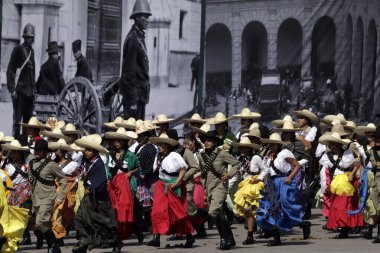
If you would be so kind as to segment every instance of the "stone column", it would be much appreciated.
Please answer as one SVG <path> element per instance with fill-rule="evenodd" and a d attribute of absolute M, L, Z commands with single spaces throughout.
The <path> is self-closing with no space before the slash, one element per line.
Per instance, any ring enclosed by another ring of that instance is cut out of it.
<path fill-rule="evenodd" d="M 267 69 L 271 70 L 272 69 L 276 69 L 277 67 L 277 36 L 278 26 L 275 18 L 277 15 L 277 10 L 276 8 L 272 8 L 268 10 L 269 20 L 268 29 L 267 33 L 268 33 L 267 41 L 268 41 L 267 51 L 268 49 Z"/>
<path fill-rule="evenodd" d="M 338 85 L 337 89 L 344 89 L 344 85 L 346 84 L 349 77 L 347 75 L 348 72 L 347 69 L 350 68 L 350 62 L 347 60 L 346 49 L 345 27 L 345 23 L 343 17 L 344 16 L 340 17 L 337 17 L 335 20 L 336 25 L 335 44 L 335 73 L 337 76 L 336 84 Z"/>
<path fill-rule="evenodd" d="M 307 76 L 311 76 L 311 62 L 312 42 L 312 32 L 313 28 L 311 23 L 307 22 L 303 27 L 303 32 L 302 51 L 302 55 L 301 66 L 302 64 L 301 71 L 301 77 Z"/>
<path fill-rule="evenodd" d="M 240 12 L 238 9 L 234 9 L 232 13 L 232 17 L 233 21 L 232 27 L 230 27 L 232 38 L 232 42 L 231 40 L 232 46 L 232 69 L 231 73 L 232 77 L 231 79 L 232 83 L 231 88 L 234 89 L 238 89 L 241 83 L 241 73 L 242 69 L 241 62 L 241 54 L 242 38 L 242 34 L 241 21 Z"/>
<path fill-rule="evenodd" d="M 377 37 L 377 56 L 376 67 L 375 82 L 374 101 L 374 106 L 373 111 L 376 115 L 376 113 L 380 113 L 380 56 L 380 36 L 378 36 Z M 380 33 L 380 29 L 378 26 L 377 28 L 377 34 L 379 35 Z"/>

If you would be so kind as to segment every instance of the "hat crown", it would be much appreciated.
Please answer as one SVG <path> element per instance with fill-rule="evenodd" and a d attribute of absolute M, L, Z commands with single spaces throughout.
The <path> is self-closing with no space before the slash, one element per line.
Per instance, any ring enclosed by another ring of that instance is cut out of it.
<path fill-rule="evenodd" d="M 67 142 L 63 139 L 59 139 L 57 142 L 58 144 L 67 145 Z"/>
<path fill-rule="evenodd" d="M 138 134 L 142 134 L 141 133 L 149 131 L 148 127 L 142 122 L 141 123 L 137 125 L 136 129 L 136 133 Z"/>
<path fill-rule="evenodd" d="M 241 112 L 241 115 L 246 116 L 251 116 L 251 110 L 248 108 L 243 108 Z"/>
<path fill-rule="evenodd" d="M 209 132 L 211 130 L 211 126 L 207 123 L 203 124 L 200 128 L 201 130 L 205 132 Z"/>
<path fill-rule="evenodd" d="M 56 134 L 60 134 L 63 135 L 61 129 L 59 128 L 54 128 L 52 131 L 52 133 Z"/>
<path fill-rule="evenodd" d="M 288 129 L 292 130 L 295 129 L 292 122 L 290 121 L 284 121 L 283 128 L 284 129 Z"/>
<path fill-rule="evenodd" d="M 149 4 L 147 0 L 136 0 L 134 4 L 132 13 L 130 17 L 132 19 L 135 15 L 140 14 L 144 14 L 151 15 L 150 5 Z"/>
<path fill-rule="evenodd" d="M 261 137 L 261 133 L 259 129 L 260 128 L 252 128 L 249 133 L 250 137 L 251 136 Z"/>
<path fill-rule="evenodd" d="M 12 146 L 19 148 L 21 148 L 22 147 L 19 141 L 17 140 L 12 140 L 9 145 Z"/>
<path fill-rule="evenodd" d="M 165 114 L 158 114 L 156 119 L 158 122 L 163 121 L 167 121 L 168 119 L 167 115 Z"/>
<path fill-rule="evenodd" d="M 356 123 L 353 121 L 347 121 L 347 122 L 346 126 L 349 127 L 356 128 Z"/>
<path fill-rule="evenodd" d="M 34 116 L 30 118 L 28 122 L 28 125 L 34 125 L 39 126 L 40 124 L 40 122 L 38 118 Z"/>
<path fill-rule="evenodd" d="M 221 121 L 225 121 L 227 119 L 225 115 L 221 112 L 218 112 L 215 117 L 215 121 L 218 121 L 216 122 Z"/>
<path fill-rule="evenodd" d="M 255 128 L 259 128 L 259 124 L 256 122 L 255 122 L 251 124 L 249 128 L 249 130 L 251 130 Z"/>
<path fill-rule="evenodd" d="M 341 113 L 340 113 L 336 115 L 339 119 L 341 119 L 345 121 L 346 120 L 344 115 Z"/>
<path fill-rule="evenodd" d="M 123 123 L 124 121 L 123 117 L 119 116 L 115 118 L 113 122 L 113 123 L 117 124 L 115 123 Z"/>
<path fill-rule="evenodd" d="M 279 135 L 281 134 L 276 133 L 272 133 L 269 138 L 269 140 L 272 140 L 281 142 L 282 140 L 281 136 Z"/>
<path fill-rule="evenodd" d="M 68 123 L 65 128 L 65 131 L 77 131 L 77 130 L 74 124 L 70 123 Z"/>
<path fill-rule="evenodd" d="M 240 142 L 238 143 L 243 144 L 252 144 L 249 138 L 250 137 L 244 136 L 242 136 Z"/>
<path fill-rule="evenodd" d="M 155 129 L 155 127 L 152 121 L 151 120 L 147 120 L 142 123 L 147 127 L 148 130 Z"/>
<path fill-rule="evenodd" d="M 332 133 L 345 133 L 343 125 L 339 122 L 340 123 L 336 123 L 335 126 L 334 124 L 331 130 Z"/>
<path fill-rule="evenodd" d="M 341 139 L 340 135 L 336 132 L 333 132 L 331 135 L 332 137 L 337 139 L 341 140 Z"/>
<path fill-rule="evenodd" d="M 376 129 L 376 126 L 372 123 L 370 123 L 366 125 L 368 126 L 366 127 Z"/>
<path fill-rule="evenodd" d="M 293 121 L 290 115 L 285 115 L 283 119 L 283 121 L 288 121 L 292 122 Z"/>
<path fill-rule="evenodd" d="M 102 140 L 101 136 L 97 134 L 91 134 L 93 135 L 89 135 L 82 138 L 85 139 L 89 141 L 92 141 L 99 145 L 101 144 Z"/>
<path fill-rule="evenodd" d="M 202 120 L 201 116 L 197 113 L 194 113 L 191 118 L 191 120 Z"/>
<path fill-rule="evenodd" d="M 132 125 L 136 125 L 136 121 L 135 118 L 131 117 L 126 121 L 126 124 Z"/>
<path fill-rule="evenodd" d="M 29 36 L 34 37 L 35 35 L 35 26 L 30 23 L 27 23 L 25 27 L 24 28 L 23 33 L 23 37 L 25 36 Z"/>

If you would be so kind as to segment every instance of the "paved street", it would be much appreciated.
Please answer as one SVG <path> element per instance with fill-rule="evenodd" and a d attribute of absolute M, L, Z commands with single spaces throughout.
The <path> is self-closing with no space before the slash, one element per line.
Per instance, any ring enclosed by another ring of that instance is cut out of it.
<path fill-rule="evenodd" d="M 268 248 L 265 240 L 259 239 L 255 245 L 243 246 L 242 243 L 246 236 L 246 232 L 242 224 L 237 224 L 233 225 L 233 231 L 238 246 L 230 252 L 263 252 L 267 253 L 274 252 L 278 253 L 281 252 L 297 253 L 314 252 L 342 252 L 346 253 L 371 252 L 379 252 L 380 248 L 380 244 L 373 244 L 369 241 L 362 239 L 357 235 L 350 235 L 351 238 L 342 240 L 330 239 L 336 234 L 327 232 L 322 230 L 322 226 L 325 222 L 321 219 L 320 210 L 315 209 L 312 221 L 312 237 L 308 240 L 302 240 L 302 230 L 296 227 L 292 233 L 282 236 L 283 244 L 279 247 Z M 219 241 L 216 230 L 208 230 L 209 238 L 204 240 L 197 240 L 194 245 L 194 249 L 187 249 L 173 248 L 165 249 L 166 238 L 161 238 L 161 247 L 157 251 L 162 252 L 168 251 L 171 252 L 205 252 L 209 253 L 216 252 L 222 252 L 217 248 Z M 158 249 L 150 247 L 143 245 L 139 245 L 136 238 L 132 238 L 123 242 L 126 244 L 123 248 L 123 252 L 152 252 Z M 74 235 L 65 240 L 66 245 L 62 249 L 62 253 L 69 253 L 76 241 Z M 19 252 L 38 253 L 46 252 L 46 247 L 42 250 L 34 250 L 34 247 L 21 247 Z M 93 249 L 91 253 L 102 253 L 111 252 L 111 249 Z M 150 234 L 146 236 L 146 242 L 152 238 Z M 31 240 L 35 241 L 34 236 Z M 176 243 L 170 243 L 173 245 Z"/>

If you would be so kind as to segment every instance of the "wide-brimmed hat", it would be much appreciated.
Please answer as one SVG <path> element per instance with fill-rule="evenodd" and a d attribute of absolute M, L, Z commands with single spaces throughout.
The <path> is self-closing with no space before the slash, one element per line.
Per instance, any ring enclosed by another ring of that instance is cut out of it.
<path fill-rule="evenodd" d="M 255 128 L 259 128 L 260 127 L 259 123 L 255 122 L 254 122 L 250 125 L 249 129 L 241 129 L 242 134 L 243 133 L 247 133 L 251 130 Z"/>
<path fill-rule="evenodd" d="M 48 148 L 51 150 L 65 150 L 69 152 L 73 151 L 73 150 L 70 145 L 68 145 L 66 141 L 64 139 L 60 139 L 56 142 L 52 142 L 48 143 Z"/>
<path fill-rule="evenodd" d="M 269 138 L 270 139 L 261 139 L 261 142 L 265 144 L 286 144 L 289 142 L 282 141 L 281 135 L 277 133 L 272 133 Z"/>
<path fill-rule="evenodd" d="M 63 139 L 68 142 L 72 141 L 73 140 L 69 137 L 64 135 L 61 130 L 60 128 L 55 128 L 51 131 L 48 131 L 46 130 L 41 133 L 46 137 L 50 138 Z"/>
<path fill-rule="evenodd" d="M 252 143 L 249 138 L 250 137 L 244 136 L 242 136 L 240 140 L 240 142 L 236 142 L 232 143 L 232 146 L 237 147 L 247 147 L 257 150 L 258 150 L 262 147 L 260 145 Z"/>
<path fill-rule="evenodd" d="M 107 122 L 103 124 L 105 126 L 112 129 L 116 130 L 118 127 L 117 128 L 116 124 L 123 123 L 124 121 L 123 117 L 119 116 L 115 118 L 114 121 L 111 122 Z"/>
<path fill-rule="evenodd" d="M 34 116 L 29 119 L 28 123 L 20 123 L 21 126 L 29 128 L 34 128 L 41 129 L 46 128 L 43 126 L 45 125 L 41 123 L 37 117 Z"/>
<path fill-rule="evenodd" d="M 299 128 L 295 128 L 292 122 L 288 121 L 285 121 L 282 127 L 283 128 L 278 128 L 273 130 L 273 131 L 278 132 L 295 132 L 300 130 Z"/>
<path fill-rule="evenodd" d="M 12 140 L 10 143 L 6 144 L 2 144 L 1 146 L 4 150 L 15 151 L 28 151 L 30 150 L 29 147 L 25 146 L 22 146 L 18 140 Z"/>
<path fill-rule="evenodd" d="M 63 120 L 59 120 L 55 117 L 49 117 L 47 121 L 43 125 L 44 128 L 48 130 L 53 130 L 51 129 L 57 128 L 61 129 L 65 127 L 65 122 Z"/>
<path fill-rule="evenodd" d="M 230 117 L 227 118 L 222 112 L 218 112 L 215 116 L 216 117 L 211 118 L 210 117 L 207 121 L 208 124 L 213 125 L 214 125 L 226 122 L 230 120 L 232 118 Z"/>
<path fill-rule="evenodd" d="M 79 147 L 92 149 L 104 154 L 108 153 L 108 150 L 104 148 L 101 144 L 102 140 L 101 136 L 96 134 L 92 134 L 92 135 L 85 136 L 80 139 L 75 141 L 75 144 L 79 146 Z"/>
<path fill-rule="evenodd" d="M 58 53 L 59 51 L 58 45 L 57 41 L 51 41 L 53 42 L 49 42 L 48 47 L 46 50 L 46 52 L 50 53 L 48 54 Z"/>
<path fill-rule="evenodd" d="M 116 132 L 106 132 L 105 134 L 105 138 L 110 139 L 116 139 L 129 140 L 133 140 L 137 138 L 139 136 L 135 133 L 137 132 L 129 131 L 128 132 L 125 128 L 119 127 Z"/>
<path fill-rule="evenodd" d="M 247 119 L 257 119 L 261 117 L 261 114 L 256 112 L 252 112 L 249 108 L 243 108 L 241 112 L 241 113 L 233 115 L 232 117 L 236 118 Z"/>
<path fill-rule="evenodd" d="M 62 133 L 65 135 L 71 135 L 75 134 L 79 135 L 84 133 L 84 131 L 78 130 L 75 126 L 74 124 L 70 123 L 68 123 L 65 127 L 63 131 L 62 129 Z"/>
<path fill-rule="evenodd" d="M 259 128 L 252 128 L 249 132 L 244 134 L 243 136 L 254 137 L 261 139 L 261 133 Z"/>
<path fill-rule="evenodd" d="M 358 126 L 356 129 L 356 133 L 359 135 L 364 135 L 362 136 L 367 135 L 365 134 L 369 132 L 373 133 L 376 132 L 376 126 L 372 123 L 370 123 L 365 126 Z"/>
<path fill-rule="evenodd" d="M 209 131 L 204 135 L 200 137 L 200 138 L 203 143 L 207 140 L 205 139 L 214 139 L 212 140 L 216 141 L 217 145 L 215 146 L 219 146 L 223 144 L 223 140 L 217 136 L 217 134 L 213 131 Z"/>
<path fill-rule="evenodd" d="M 10 136 L 5 136 L 4 132 L 0 131 L 0 142 L 10 142 L 14 140 L 14 137 Z"/>
<path fill-rule="evenodd" d="M 347 121 L 347 124 L 343 126 L 345 129 L 348 129 L 352 131 L 355 131 L 357 126 L 355 122 L 353 121 Z"/>
<path fill-rule="evenodd" d="M 293 126 L 297 128 L 301 126 L 296 122 L 294 121 L 293 120 L 290 115 L 285 115 L 283 119 L 274 120 L 270 123 L 273 125 L 277 127 L 277 128 L 281 128 L 284 124 L 285 121 L 292 122 Z"/>
<path fill-rule="evenodd" d="M 165 132 L 158 137 L 151 137 L 150 136 L 149 141 L 156 144 L 161 143 L 165 143 L 170 145 L 171 146 L 176 146 L 180 143 L 178 141 L 170 138 L 169 137 Z"/>
<path fill-rule="evenodd" d="M 200 115 L 198 113 L 194 113 L 191 117 L 191 118 L 184 119 L 183 122 L 186 123 L 206 123 L 206 119 L 202 119 Z"/>
<path fill-rule="evenodd" d="M 211 130 L 211 126 L 207 123 L 204 123 L 200 128 L 192 126 L 190 126 L 190 127 L 193 131 L 203 133 L 201 134 L 206 134 L 207 132 Z"/>
<path fill-rule="evenodd" d="M 342 139 L 339 133 L 333 133 L 329 134 L 327 133 L 323 135 L 319 138 L 319 143 L 324 144 L 322 145 L 327 145 L 331 142 L 338 143 L 344 145 L 346 145 L 350 143 L 352 141 L 348 139 Z"/>
<path fill-rule="evenodd" d="M 305 109 L 301 110 L 294 111 L 294 114 L 298 117 L 304 117 L 310 119 L 313 123 L 317 123 L 319 121 L 319 117 L 318 119 L 317 115 L 310 111 Z"/>
<path fill-rule="evenodd" d="M 144 125 L 150 130 L 154 130 L 160 127 L 154 125 L 152 120 L 146 120 L 142 122 L 144 123 Z"/>
<path fill-rule="evenodd" d="M 119 123 L 115 123 L 116 127 L 121 127 L 126 129 L 135 130 L 136 128 L 136 119 L 132 117 L 131 117 L 127 120 L 122 121 L 124 122 Z"/>
<path fill-rule="evenodd" d="M 85 149 L 79 146 L 74 143 L 72 143 L 71 145 L 70 143 L 70 148 L 74 151 L 81 152 L 85 151 Z"/>
<path fill-rule="evenodd" d="M 136 130 L 136 134 L 138 135 L 144 133 L 152 131 L 152 129 L 149 129 L 144 122 L 140 122 L 142 123 L 137 124 Z"/>
<path fill-rule="evenodd" d="M 350 135 L 351 133 L 345 131 L 345 129 L 343 125 L 339 123 L 337 123 L 333 125 L 330 132 L 326 132 L 325 134 L 327 134 L 338 133 L 341 137 L 344 136 Z"/>
<path fill-rule="evenodd" d="M 160 124 L 164 124 L 169 123 L 175 119 L 169 118 L 168 118 L 166 114 L 158 114 L 155 120 L 153 120 L 153 124 L 157 125 Z"/>
<path fill-rule="evenodd" d="M 336 115 L 326 115 L 321 121 L 326 124 L 328 125 L 332 125 L 332 122 L 335 120 L 339 120 L 342 125 L 346 125 L 347 124 L 347 120 L 345 118 L 343 114 L 338 114 Z"/>

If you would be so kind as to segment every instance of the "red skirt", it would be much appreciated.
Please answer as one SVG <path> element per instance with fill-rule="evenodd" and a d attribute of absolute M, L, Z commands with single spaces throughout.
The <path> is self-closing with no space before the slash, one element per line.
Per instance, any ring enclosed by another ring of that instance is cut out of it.
<path fill-rule="evenodd" d="M 165 195 L 165 183 L 158 179 L 154 191 L 154 198 L 153 205 L 151 213 L 151 218 L 153 230 L 153 234 L 167 234 L 165 235 L 175 234 L 184 235 L 193 233 L 193 228 L 190 219 L 187 214 L 186 209 L 186 189 L 184 184 L 181 185 L 181 197 L 179 197 L 174 193 L 170 187 L 168 187 L 167 195 Z"/>
<path fill-rule="evenodd" d="M 193 195 L 194 202 L 197 208 L 202 208 L 202 210 L 205 206 L 205 191 L 204 191 L 202 183 L 200 177 L 197 177 L 194 181 L 195 184 L 194 189 L 194 197 Z"/>

